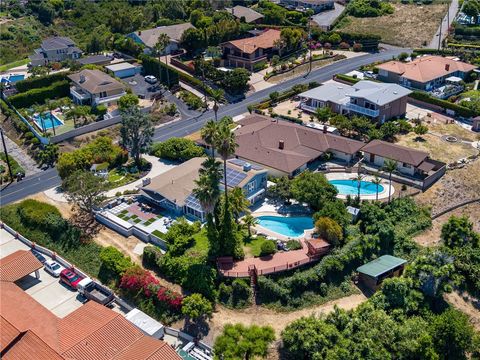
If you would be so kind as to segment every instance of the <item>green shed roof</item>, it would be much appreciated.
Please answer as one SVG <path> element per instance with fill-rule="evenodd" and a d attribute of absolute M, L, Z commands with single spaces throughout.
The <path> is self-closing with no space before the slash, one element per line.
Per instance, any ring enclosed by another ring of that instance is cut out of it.
<path fill-rule="evenodd" d="M 357 272 L 365 274 L 371 277 L 377 278 L 379 276 L 397 267 L 406 263 L 407 261 L 403 259 L 388 255 L 384 255 L 372 261 L 357 268 Z"/>

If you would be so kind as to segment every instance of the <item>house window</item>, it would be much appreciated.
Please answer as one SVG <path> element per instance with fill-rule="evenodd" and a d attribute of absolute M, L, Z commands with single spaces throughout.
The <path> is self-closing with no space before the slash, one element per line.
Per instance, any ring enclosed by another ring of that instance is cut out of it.
<path fill-rule="evenodd" d="M 403 163 L 403 165 L 401 165 L 405 168 L 409 168 L 407 169 L 411 168 L 411 165 L 407 164 L 408 163 Z"/>
<path fill-rule="evenodd" d="M 248 191 L 251 192 L 255 190 L 256 186 L 256 180 L 254 180 L 249 183 L 248 184 Z"/>

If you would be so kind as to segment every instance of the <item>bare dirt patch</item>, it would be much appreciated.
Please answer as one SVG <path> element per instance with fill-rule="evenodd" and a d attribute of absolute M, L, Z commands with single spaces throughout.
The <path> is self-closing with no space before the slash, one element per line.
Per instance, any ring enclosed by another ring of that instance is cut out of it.
<path fill-rule="evenodd" d="M 480 332 L 480 300 L 476 299 L 468 294 L 461 294 L 457 292 L 453 292 L 444 295 L 445 300 L 457 309 L 466 314 L 469 318 L 471 323 L 476 330 Z"/>
<path fill-rule="evenodd" d="M 425 192 L 415 197 L 416 201 L 422 205 L 431 206 L 433 215 L 457 204 L 480 197 L 480 159 L 476 160 L 462 168 L 447 171 L 445 175 L 435 184 Z M 480 214 L 474 213 L 477 222 Z"/>
<path fill-rule="evenodd" d="M 450 216 L 468 216 L 473 223 L 475 231 L 480 232 L 480 203 L 473 203 L 475 204 L 470 204 L 447 213 L 439 217 L 432 221 L 432 228 L 415 237 L 415 241 L 419 244 L 423 246 L 435 246 L 440 244 L 441 229 Z"/>
<path fill-rule="evenodd" d="M 416 48 L 421 46 L 425 43 L 429 44 L 438 28 L 441 19 L 446 12 L 446 5 L 442 4 L 435 4 L 420 6 L 409 4 L 392 4 L 395 8 L 395 13 L 379 17 L 369 18 L 356 18 L 349 16 L 339 23 L 339 28 L 343 31 L 350 32 L 375 34 L 381 36 L 383 42 L 394 45 Z"/>

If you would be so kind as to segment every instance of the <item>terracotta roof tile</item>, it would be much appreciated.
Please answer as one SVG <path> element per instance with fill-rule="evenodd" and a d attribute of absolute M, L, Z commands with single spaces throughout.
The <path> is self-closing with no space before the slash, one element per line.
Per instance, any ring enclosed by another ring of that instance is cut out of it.
<path fill-rule="evenodd" d="M 20 337 L 16 343 L 3 354 L 2 359 L 5 360 L 27 360 L 31 359 L 40 360 L 64 360 L 64 357 L 63 357 L 50 347 L 39 337 L 33 331 L 28 331 L 25 333 L 20 335 Z"/>
<path fill-rule="evenodd" d="M 397 61 L 390 61 L 376 66 L 380 69 L 398 74 L 407 79 L 421 83 L 428 82 L 437 78 L 451 74 L 458 71 L 465 72 L 469 72 L 475 69 L 476 66 L 463 62 L 454 60 L 450 58 L 438 56 L 425 56 L 417 58 L 413 61 L 405 63 Z"/>
<path fill-rule="evenodd" d="M 9 322 L 2 316 L 0 316 L 0 351 L 3 351 L 16 337 L 20 335 L 20 331 L 17 329 Z"/>
<path fill-rule="evenodd" d="M 153 338 L 145 336 L 136 341 L 136 342 L 126 349 L 120 354 L 113 359 L 118 360 L 130 360 L 135 358 L 137 359 L 139 358 L 147 360 L 169 360 L 180 359 L 175 350 L 171 348 L 171 346 L 164 342 L 161 346 L 158 345 L 158 341 Z"/>
<path fill-rule="evenodd" d="M 43 267 L 42 263 L 29 251 L 23 250 L 19 250 L 1 259 L 0 260 L 0 281 L 14 282 Z"/>
<path fill-rule="evenodd" d="M 268 49 L 273 47 L 275 42 L 280 39 L 280 31 L 275 29 L 268 29 L 260 35 L 248 38 L 230 41 L 224 44 L 230 44 L 236 47 L 240 50 L 245 53 L 251 53 L 255 52 L 259 48 Z"/>

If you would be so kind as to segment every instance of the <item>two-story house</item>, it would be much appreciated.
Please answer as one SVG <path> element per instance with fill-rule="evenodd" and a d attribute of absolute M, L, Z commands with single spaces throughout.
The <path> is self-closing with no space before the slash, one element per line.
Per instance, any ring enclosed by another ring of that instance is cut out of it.
<path fill-rule="evenodd" d="M 108 106 L 114 105 L 122 96 L 126 94 L 126 86 L 112 77 L 99 70 L 92 70 L 86 69 L 68 76 L 72 81 L 73 84 L 70 89 L 70 93 L 73 99 L 76 104 L 86 104 L 94 106 L 102 104 Z"/>
<path fill-rule="evenodd" d="M 456 77 L 463 79 L 472 71 L 477 67 L 454 58 L 437 56 L 422 56 L 410 62 L 391 61 L 378 65 L 378 79 L 385 82 L 396 83 L 409 88 L 427 91 L 431 91 L 444 85 L 447 78 Z"/>
<path fill-rule="evenodd" d="M 411 91 L 396 84 L 389 84 L 373 82 L 368 80 L 362 80 L 352 86 L 337 82 L 330 82 L 318 87 L 299 94 L 301 99 L 300 108 L 310 112 L 315 112 L 317 108 L 328 107 L 335 113 L 365 116 L 382 123 L 387 120 L 399 117 L 404 116 L 406 112 L 407 98 Z"/>
<path fill-rule="evenodd" d="M 248 38 L 229 41 L 221 44 L 221 47 L 223 55 L 223 65 L 229 67 L 242 67 L 247 69 L 253 71 L 256 64 L 261 62 L 272 56 L 276 44 L 280 39 L 280 31 L 275 29 L 267 29 L 256 36 Z"/>
<path fill-rule="evenodd" d="M 193 158 L 170 170 L 159 176 L 152 178 L 150 184 L 142 187 L 141 192 L 144 197 L 153 204 L 173 212 L 178 215 L 183 215 L 203 221 L 206 219 L 206 213 L 202 206 L 192 191 L 197 187 L 196 182 L 199 177 L 199 171 L 206 158 Z M 267 171 L 261 167 L 238 159 L 231 159 L 227 161 L 227 186 L 231 189 L 238 187 L 243 190 L 248 201 L 253 204 L 264 197 L 267 185 Z M 220 186 L 220 190 L 224 190 L 223 177 Z"/>
<path fill-rule="evenodd" d="M 50 62 L 60 62 L 66 60 L 74 60 L 80 58 L 82 54 L 82 52 L 69 37 L 51 37 L 42 41 L 40 48 L 34 50 L 34 54 L 30 56 L 31 66 L 41 66 L 46 65 Z"/>
<path fill-rule="evenodd" d="M 313 10 L 314 14 L 316 14 L 322 11 L 334 9 L 334 0 L 280 0 L 280 5 L 281 5 L 290 9 L 309 10 Z"/>
<path fill-rule="evenodd" d="M 156 45 L 161 34 L 165 34 L 169 39 L 169 44 L 164 48 L 163 54 L 170 54 L 176 52 L 180 49 L 179 43 L 184 32 L 189 29 L 196 28 L 190 23 L 183 23 L 167 26 L 162 26 L 150 29 L 140 30 L 127 34 L 126 36 L 134 40 L 138 44 L 143 45 L 144 49 L 144 53 L 149 54 L 153 52 Z"/>

